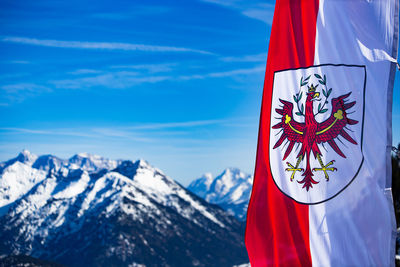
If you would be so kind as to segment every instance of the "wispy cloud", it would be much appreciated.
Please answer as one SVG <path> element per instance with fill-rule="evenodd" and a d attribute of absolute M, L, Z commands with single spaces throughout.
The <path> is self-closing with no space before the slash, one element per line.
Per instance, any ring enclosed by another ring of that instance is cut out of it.
<path fill-rule="evenodd" d="M 172 8 L 168 6 L 157 6 L 153 4 L 151 5 L 144 5 L 140 6 L 135 4 L 135 8 L 132 10 L 126 10 L 123 12 L 109 12 L 95 13 L 90 15 L 91 18 L 95 18 L 113 20 L 127 20 L 132 19 L 132 17 L 142 16 L 146 16 L 151 15 L 149 16 L 159 15 L 163 13 L 169 12 Z"/>
<path fill-rule="evenodd" d="M 232 7 L 232 6 L 236 6 L 237 4 L 241 2 L 241 0 L 204 0 L 202 1 L 207 2 L 220 5 Z"/>
<path fill-rule="evenodd" d="M 149 73 L 168 72 L 172 71 L 173 69 L 172 67 L 176 66 L 178 64 L 174 63 L 167 63 L 163 64 L 151 64 L 131 65 L 114 65 L 109 68 L 114 69 L 126 69 L 141 70 L 145 70 L 149 72 Z"/>
<path fill-rule="evenodd" d="M 7 106 L 11 104 L 12 103 L 19 103 L 26 99 L 27 97 L 31 97 L 39 94 L 44 92 L 48 92 L 52 91 L 49 87 L 32 83 L 18 83 L 14 84 L 9 84 L 1 86 L 0 87 L 0 101 L 4 101 L 6 102 L 1 102 L 0 106 Z"/>
<path fill-rule="evenodd" d="M 158 123 L 152 123 L 135 126 L 127 127 L 130 129 L 143 130 L 147 129 L 148 130 L 156 130 L 172 128 L 189 128 L 193 127 L 211 125 L 215 124 L 219 124 L 228 121 L 226 120 L 202 120 L 198 121 L 192 121 L 178 122 Z"/>
<path fill-rule="evenodd" d="M 21 65 L 31 64 L 31 63 L 30 61 L 22 60 L 11 60 L 13 61 L 9 61 L 9 63 L 14 64 L 23 64 Z"/>
<path fill-rule="evenodd" d="M 182 76 L 177 77 L 177 79 L 182 80 L 188 80 L 199 79 L 212 78 L 233 77 L 240 75 L 248 75 L 262 72 L 266 71 L 264 66 L 258 66 L 253 68 L 249 68 L 237 69 L 228 71 L 220 72 L 215 72 L 203 74 Z"/>
<path fill-rule="evenodd" d="M 100 70 L 90 69 L 78 69 L 76 70 L 68 73 L 74 75 L 91 74 L 96 74 L 104 72 Z"/>
<path fill-rule="evenodd" d="M 167 46 L 148 45 L 142 44 L 124 43 L 110 42 L 96 42 L 74 41 L 70 41 L 52 40 L 31 38 L 21 37 L 5 37 L 1 38 L 1 42 L 7 42 L 30 45 L 49 47 L 66 48 L 77 49 L 100 50 L 109 50 L 132 51 L 155 52 L 183 52 L 190 53 L 209 54 L 213 54 L 207 51 L 188 48 L 181 47 Z"/>
<path fill-rule="evenodd" d="M 214 72 L 202 74 L 182 75 L 164 75 L 164 76 L 148 74 L 132 71 L 123 71 L 109 72 L 98 75 L 73 79 L 53 80 L 48 82 L 57 88 L 70 89 L 80 89 L 101 86 L 109 88 L 120 89 L 129 88 L 136 85 L 147 83 L 157 83 L 167 81 L 184 81 L 200 79 L 212 78 L 235 77 L 241 75 L 250 75 L 256 73 L 260 73 L 265 71 L 265 66 L 258 66 L 253 68 L 248 68 L 238 69 L 220 72 Z"/>
<path fill-rule="evenodd" d="M 264 1 L 251 1 L 251 2 L 244 0 L 203 0 L 201 1 L 220 5 L 229 8 L 235 9 L 241 12 L 245 16 L 258 20 L 262 21 L 270 25 L 272 24 L 272 21 L 274 9 L 274 2 L 270 1 L 268 4 Z"/>
<path fill-rule="evenodd" d="M 87 88 L 101 86 L 109 88 L 122 89 L 145 83 L 154 83 L 161 82 L 166 80 L 170 80 L 173 78 L 170 76 L 137 76 L 140 74 L 137 72 L 120 71 L 118 72 L 111 72 L 95 76 L 72 79 L 57 80 L 49 81 L 49 83 L 53 84 L 56 88 L 73 89 Z"/>
<path fill-rule="evenodd" d="M 81 131 L 71 131 L 70 129 L 66 130 L 61 129 L 55 130 L 44 129 L 44 130 L 31 129 L 23 128 L 3 127 L 1 129 L 0 127 L 0 131 L 5 132 L 16 132 L 29 134 L 46 135 L 68 136 L 81 137 L 88 137 L 92 138 L 97 136 L 89 134 L 88 134 Z"/>
<path fill-rule="evenodd" d="M 129 19 L 129 14 L 123 13 L 94 13 L 96 14 L 91 14 L 90 17 L 95 18 L 101 19 L 116 20 L 122 20 Z"/>
<path fill-rule="evenodd" d="M 219 125 L 233 121 L 231 120 L 224 120 L 220 119 L 218 120 L 206 120 L 190 121 L 176 122 L 154 123 L 149 123 L 125 126 L 113 127 L 104 127 L 64 128 L 42 129 L 36 129 L 12 127 L 0 127 L 0 132 L 7 133 L 16 133 L 34 135 L 57 136 L 85 137 L 88 138 L 98 138 L 102 139 L 112 137 L 123 138 L 131 141 L 148 142 L 154 141 L 158 133 L 162 133 L 162 136 L 165 136 L 172 131 L 177 130 L 189 130 L 195 127 L 201 127 L 213 125 Z M 176 131 L 173 135 L 177 135 Z"/>
<path fill-rule="evenodd" d="M 274 12 L 274 7 L 273 5 L 269 5 L 263 4 L 265 5 L 261 5 L 257 8 L 253 8 L 247 9 L 242 11 L 242 14 L 248 17 L 262 21 L 270 25 L 272 25 L 273 16 Z"/>
<path fill-rule="evenodd" d="M 221 58 L 222 61 L 229 62 L 266 62 L 266 53 L 259 53 L 261 54 L 249 55 L 240 56 L 232 57 L 225 57 Z"/>
<path fill-rule="evenodd" d="M 90 139 L 97 138 L 102 139 L 106 137 L 115 137 L 124 138 L 132 141 L 149 142 L 153 140 L 149 138 L 140 137 L 136 137 L 132 132 L 110 128 L 89 128 L 81 129 L 83 128 L 75 129 L 74 128 L 68 129 L 32 129 L 24 128 L 4 127 L 0 128 L 0 132 L 11 133 L 17 133 L 34 135 L 55 136 L 62 136 L 77 137 L 92 138 Z"/>
<path fill-rule="evenodd" d="M 19 83 L 15 84 L 12 84 L 4 85 L 0 87 L 1 90 L 7 93 L 12 93 L 31 92 L 36 92 L 51 91 L 51 89 L 47 87 L 40 85 L 32 83 Z"/>
<path fill-rule="evenodd" d="M 27 76 L 31 73 L 27 72 L 21 72 L 19 73 L 8 73 L 0 75 L 0 79 L 11 79 L 9 78 L 14 79 L 19 78 L 19 80 L 21 80 L 20 78 L 24 76 Z"/>

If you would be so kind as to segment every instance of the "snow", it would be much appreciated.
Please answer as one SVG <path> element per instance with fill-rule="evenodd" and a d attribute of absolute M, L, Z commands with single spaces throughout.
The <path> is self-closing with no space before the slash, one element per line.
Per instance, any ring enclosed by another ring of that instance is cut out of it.
<path fill-rule="evenodd" d="M 78 167 L 89 172 L 93 172 L 97 171 L 101 169 L 105 169 L 110 170 L 116 168 L 119 163 L 119 161 L 111 160 L 100 156 L 87 153 L 80 153 L 76 155 L 75 155 L 68 160 L 68 163 L 74 168 Z"/>
<path fill-rule="evenodd" d="M 189 185 L 188 189 L 200 196 L 203 195 L 207 201 L 213 203 L 217 203 L 224 199 L 224 200 L 237 201 L 245 192 L 252 183 L 252 179 L 250 175 L 248 175 L 241 171 L 237 169 L 233 168 L 227 168 L 218 176 L 214 180 L 210 174 L 206 174 L 202 177 L 194 181 Z M 207 192 L 203 193 L 203 188 L 207 188 Z"/>
<path fill-rule="evenodd" d="M 0 177 L 0 207 L 2 207 L 13 202 L 31 190 L 33 186 L 40 182 L 46 177 L 46 172 L 42 171 L 32 168 L 28 165 L 17 161 L 3 170 L 3 172 Z"/>
<path fill-rule="evenodd" d="M 143 224 L 143 214 L 157 222 L 156 227 L 162 234 L 172 223 L 163 213 L 159 206 L 169 207 L 173 209 L 182 217 L 202 227 L 207 227 L 202 223 L 207 222 L 215 224 L 222 228 L 226 227 L 217 217 L 213 210 L 204 205 L 173 180 L 144 160 L 140 160 L 123 165 L 121 161 L 113 161 L 97 156 L 90 155 L 86 153 L 76 155 L 69 160 L 63 160 L 50 155 L 38 157 L 32 155 L 25 151 L 24 158 L 31 158 L 25 162 L 16 161 L 3 169 L 0 178 L 0 211 L 8 214 L 12 219 L 9 227 L 18 225 L 19 237 L 27 242 L 34 242 L 38 236 L 41 243 L 45 244 L 47 239 L 53 238 L 55 232 L 62 236 L 79 231 L 85 218 L 91 214 L 97 217 L 100 213 L 108 217 L 118 211 L 129 215 L 132 220 L 137 220 Z M 109 168 L 101 177 L 91 174 L 105 166 Z M 211 186 L 213 180 L 211 174 L 206 174 L 204 181 L 207 186 Z M 133 177 L 127 177 L 121 173 L 130 173 Z M 126 172 L 122 169 L 124 166 L 129 169 Z M 35 165 L 39 158 L 41 163 Z M 125 199 L 131 200 L 126 203 Z"/>
<path fill-rule="evenodd" d="M 225 227 L 224 224 L 223 224 L 218 220 L 212 214 L 207 211 L 205 207 L 196 201 L 193 200 L 187 193 L 183 191 L 179 191 L 178 194 L 180 197 L 190 203 L 190 204 L 193 208 L 197 210 L 206 217 L 215 223 L 222 227 Z M 190 217 L 187 218 L 190 219 Z"/>
<path fill-rule="evenodd" d="M 213 181 L 213 178 L 211 173 L 206 173 L 201 177 L 193 181 L 188 187 L 189 190 L 191 190 L 191 188 L 195 188 L 196 190 L 196 194 L 199 196 L 204 198 L 206 195 Z"/>
<path fill-rule="evenodd" d="M 25 159 L 23 163 L 30 164 L 32 164 L 38 157 L 37 155 L 33 154 L 29 151 L 25 149 L 19 154 L 18 158 L 19 156 L 19 158 L 23 157 Z"/>
<path fill-rule="evenodd" d="M 192 182 L 188 187 L 188 189 L 199 196 L 204 198 L 211 203 L 220 205 L 225 208 L 240 219 L 244 219 L 247 208 L 248 200 L 249 202 L 253 181 L 253 177 L 235 168 L 227 168 L 218 176 L 214 178 L 209 174 L 206 174 Z"/>
<path fill-rule="evenodd" d="M 137 183 L 144 187 L 149 191 L 157 192 L 162 194 L 166 194 L 171 193 L 171 188 L 162 180 L 163 176 L 156 174 L 155 173 L 155 169 L 146 169 L 142 167 L 138 169 L 135 177 L 134 178 L 135 183 Z"/>
<path fill-rule="evenodd" d="M 98 196 L 98 192 L 106 187 L 108 183 L 109 178 L 105 176 L 101 178 L 96 181 L 93 188 L 86 197 L 83 203 L 79 212 L 78 211 L 78 216 L 79 216 L 83 215 L 86 210 L 90 208 L 88 207 L 94 206 L 96 202 L 102 201 L 104 197 L 105 196 Z M 92 202 L 95 202 L 93 205 Z"/>
<path fill-rule="evenodd" d="M 58 170 L 65 164 L 65 161 L 54 156 L 50 155 L 41 155 L 43 156 L 39 156 L 32 165 L 33 168 L 46 171 L 47 173 L 50 169 L 53 170 L 53 171 Z"/>
<path fill-rule="evenodd" d="M 79 180 L 73 182 L 68 184 L 69 185 L 65 187 L 65 189 L 61 191 L 54 194 L 54 198 L 58 199 L 63 198 L 72 198 L 77 196 L 84 191 L 87 187 L 90 180 L 90 178 L 87 172 L 84 172 Z"/>

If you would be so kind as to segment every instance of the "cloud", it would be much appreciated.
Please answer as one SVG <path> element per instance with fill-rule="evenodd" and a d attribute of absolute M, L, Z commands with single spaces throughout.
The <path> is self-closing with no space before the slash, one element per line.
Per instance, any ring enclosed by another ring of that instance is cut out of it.
<path fill-rule="evenodd" d="M 40 85 L 39 85 L 32 83 L 16 83 L 18 84 L 14 84 L 4 85 L 0 87 L 1 90 L 7 93 L 12 93 L 10 94 L 25 92 L 36 92 L 51 91 L 51 89 L 47 87 Z"/>
<path fill-rule="evenodd" d="M 201 0 L 201 1 L 215 4 L 240 11 L 241 14 L 250 18 L 258 20 L 270 25 L 272 24 L 272 20 L 274 11 L 274 6 L 275 6 L 274 2 L 270 1 L 266 3 L 265 1 L 256 1 L 236 0 Z"/>
<path fill-rule="evenodd" d="M 221 58 L 222 61 L 229 62 L 266 62 L 267 57 L 266 53 L 259 53 L 261 54 L 249 55 L 234 57 L 225 57 Z"/>
<path fill-rule="evenodd" d="M 44 135 L 54 135 L 81 137 L 88 137 L 92 138 L 97 136 L 89 134 L 88 134 L 84 132 L 80 131 L 62 130 L 63 129 L 53 130 L 47 130 L 49 129 L 41 130 L 23 128 L 3 127 L 1 129 L 0 127 L 0 131 L 7 132 L 15 132 L 31 134 Z"/>
<path fill-rule="evenodd" d="M 22 60 L 11 60 L 13 61 L 9 61 L 9 63 L 14 64 L 25 64 L 23 65 L 27 64 L 30 64 L 31 62 L 30 61 Z"/>
<path fill-rule="evenodd" d="M 35 135 L 58 136 L 81 137 L 93 139 L 94 138 L 116 137 L 120 138 L 124 138 L 128 140 L 135 141 L 146 142 L 150 142 L 153 140 L 148 138 L 135 137 L 132 132 L 125 131 L 112 128 L 86 128 L 56 129 L 34 129 L 22 128 L 6 127 L 2 127 L 0 130 L 1 132 L 12 133 L 31 134 Z"/>
<path fill-rule="evenodd" d="M 124 12 L 109 12 L 95 13 L 90 15 L 91 18 L 105 19 L 112 20 L 128 20 L 133 18 L 131 17 L 145 16 L 149 16 L 160 15 L 160 14 L 169 12 L 171 9 L 171 7 L 163 6 L 157 6 L 153 4 L 149 5 L 145 5 L 141 6 L 139 5 L 135 5 L 134 9 L 130 10 L 124 10 Z"/>
<path fill-rule="evenodd" d="M 0 105 L 3 106 L 7 106 L 11 103 L 19 103 L 21 102 L 28 97 L 31 97 L 39 94 L 44 92 L 48 92 L 53 91 L 48 87 L 32 83 L 18 83 L 16 84 L 11 84 L 0 86 L 0 93 L 1 91 L 0 101 L 2 101 Z M 6 103 L 2 102 L 5 100 Z"/>
<path fill-rule="evenodd" d="M 86 77 L 74 79 L 69 79 L 49 81 L 49 83 L 53 84 L 56 88 L 73 89 L 87 88 L 101 86 L 118 89 L 122 89 L 145 83 L 154 83 L 161 82 L 166 80 L 170 80 L 173 78 L 170 76 L 139 76 L 140 73 L 136 72 L 121 71 L 117 72 L 111 72 L 95 76 L 90 77 Z"/>
<path fill-rule="evenodd" d="M 157 83 L 167 81 L 184 81 L 200 79 L 213 78 L 234 77 L 240 75 L 248 75 L 256 73 L 260 73 L 265 71 L 265 66 L 258 66 L 258 67 L 243 69 L 239 69 L 221 72 L 214 72 L 202 74 L 184 75 L 165 75 L 161 76 L 155 75 L 149 75 L 138 72 L 130 71 L 125 71 L 109 72 L 99 75 L 72 79 L 54 80 L 48 82 L 57 88 L 70 89 L 77 89 L 101 86 L 109 88 L 120 89 L 130 88 L 130 87 L 146 83 Z"/>
<path fill-rule="evenodd" d="M 35 129 L 12 127 L 0 127 L 0 132 L 16 134 L 15 133 L 39 135 L 54 136 L 68 136 L 75 137 L 98 138 L 123 138 L 127 140 L 142 142 L 151 142 L 156 140 L 155 135 L 161 131 L 163 138 L 171 133 L 171 129 L 187 129 L 195 127 L 214 125 L 220 125 L 231 120 L 199 120 L 197 121 L 169 122 L 161 123 L 149 123 L 130 126 L 116 127 L 97 127 L 93 128 L 89 127 L 79 128 L 69 128 L 65 129 L 61 128 L 47 129 Z M 149 137 L 150 134 L 153 137 Z"/>
<path fill-rule="evenodd" d="M 79 69 L 72 72 L 70 72 L 68 73 L 74 75 L 89 74 L 96 74 L 104 72 L 100 70 L 88 69 Z"/>
<path fill-rule="evenodd" d="M 49 40 L 32 38 L 20 37 L 4 37 L 0 39 L 3 42 L 7 42 L 30 45 L 49 47 L 66 48 L 78 49 L 99 50 L 107 50 L 130 51 L 157 52 L 176 52 L 193 53 L 206 54 L 210 55 L 213 54 L 207 51 L 188 48 L 181 47 L 167 46 L 162 46 L 139 44 L 127 43 L 105 42 L 95 42 L 73 41 Z"/>
<path fill-rule="evenodd" d="M 214 124 L 218 124 L 226 122 L 226 120 L 201 120 L 199 121 L 194 121 L 178 122 L 158 123 L 154 123 L 146 124 L 135 126 L 128 127 L 129 129 L 144 130 L 155 130 L 171 128 L 188 128 L 193 127 L 210 125 Z"/>
<path fill-rule="evenodd" d="M 265 70 L 265 66 L 256 66 L 258 67 L 251 68 L 237 69 L 228 71 L 220 72 L 215 72 L 197 75 L 180 76 L 176 79 L 183 80 L 201 79 L 210 78 L 214 78 L 231 77 L 241 75 L 246 75 L 258 73 L 266 71 Z"/>
<path fill-rule="evenodd" d="M 248 17 L 262 21 L 266 23 L 267 24 L 272 25 L 273 14 L 274 12 L 273 6 L 264 5 L 257 8 L 247 9 L 243 11 L 242 10 L 242 14 Z"/>
<path fill-rule="evenodd" d="M 128 69 L 141 70 L 145 70 L 149 72 L 150 73 L 165 72 L 169 72 L 173 70 L 173 68 L 172 67 L 178 65 L 174 63 L 166 63 L 164 64 L 151 64 L 131 65 L 116 65 L 109 67 L 112 69 Z"/>
<path fill-rule="evenodd" d="M 225 6 L 231 7 L 235 7 L 235 6 L 242 1 L 238 0 L 203 0 L 201 1 L 215 4 Z"/>
<path fill-rule="evenodd" d="M 130 18 L 131 17 L 127 14 L 121 13 L 94 13 L 96 14 L 91 14 L 90 17 L 95 18 L 101 19 L 118 20 L 125 20 Z"/>

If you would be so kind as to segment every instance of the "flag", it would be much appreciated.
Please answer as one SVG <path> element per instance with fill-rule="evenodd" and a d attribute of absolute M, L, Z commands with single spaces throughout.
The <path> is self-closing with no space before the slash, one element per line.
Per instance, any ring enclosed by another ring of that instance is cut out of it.
<path fill-rule="evenodd" d="M 245 241 L 251 266 L 394 266 L 396 227 L 391 189 L 390 151 L 391 145 L 391 105 L 398 44 L 398 0 L 377 1 L 359 0 L 277 0 L 276 4 L 270 40 L 261 111 L 254 183 L 248 209 Z"/>

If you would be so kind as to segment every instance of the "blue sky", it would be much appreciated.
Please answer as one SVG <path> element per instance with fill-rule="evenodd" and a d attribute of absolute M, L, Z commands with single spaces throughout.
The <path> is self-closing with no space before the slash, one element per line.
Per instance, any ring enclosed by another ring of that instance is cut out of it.
<path fill-rule="evenodd" d="M 217 173 L 229 166 L 238 167 L 249 173 L 253 172 L 264 73 L 274 5 L 274 1 L 217 0 L 125 1 L 58 1 L 51 0 L 23 1 L 2 0 L 0 12 L 0 135 L 0 160 L 11 158 L 24 148 L 38 154 L 54 154 L 65 159 L 79 152 L 87 152 L 115 159 L 145 159 L 185 185 L 191 180 L 206 172 Z M 396 79 L 393 125 L 395 143 L 400 142 L 399 79 Z"/>

